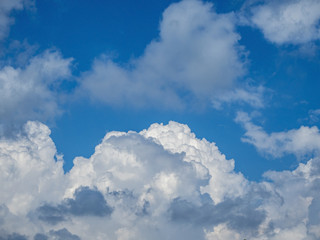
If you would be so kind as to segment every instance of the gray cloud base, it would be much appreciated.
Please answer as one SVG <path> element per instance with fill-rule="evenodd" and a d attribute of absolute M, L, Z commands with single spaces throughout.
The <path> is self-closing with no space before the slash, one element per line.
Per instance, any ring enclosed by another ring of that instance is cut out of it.
<path fill-rule="evenodd" d="M 36 210 L 36 214 L 39 219 L 50 224 L 55 225 L 60 222 L 66 221 L 69 215 L 80 216 L 95 216 L 102 217 L 110 215 L 112 212 L 112 208 L 108 206 L 105 200 L 103 195 L 99 191 L 90 189 L 87 187 L 81 187 L 76 190 L 74 195 L 74 199 L 67 198 L 60 204 L 58 206 L 54 206 L 46 204 L 40 207 Z"/>

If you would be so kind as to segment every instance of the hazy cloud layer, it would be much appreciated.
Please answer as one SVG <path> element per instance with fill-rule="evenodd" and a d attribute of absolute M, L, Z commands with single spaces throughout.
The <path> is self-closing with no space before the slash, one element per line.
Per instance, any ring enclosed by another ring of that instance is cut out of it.
<path fill-rule="evenodd" d="M 315 240 L 320 238 L 319 230 L 320 224 L 319 211 L 320 197 L 319 193 L 320 161 L 317 157 L 310 160 L 293 171 L 268 172 L 263 176 L 268 179 L 259 183 L 247 181 L 241 174 L 234 171 L 234 161 L 226 159 L 214 144 L 202 139 L 197 139 L 186 125 L 171 122 L 167 125 L 154 124 L 139 133 L 133 132 L 111 132 L 106 135 L 90 158 L 77 157 L 74 161 L 74 166 L 69 173 L 63 174 L 62 163 L 56 153 L 55 145 L 49 137 L 50 131 L 45 125 L 35 122 L 30 122 L 25 125 L 24 132 L 14 138 L 2 139 L 0 143 L 1 184 L 0 221 L 0 236 L 5 239 L 131 239 L 222 239 L 226 240 L 243 239 L 310 239 Z"/>
<path fill-rule="evenodd" d="M 142 56 L 133 60 L 126 65 L 120 65 L 107 56 L 96 59 L 91 70 L 85 73 L 80 80 L 82 94 L 88 95 L 92 100 L 111 105 L 129 105 L 137 107 L 147 107 L 154 106 L 175 109 L 182 109 L 189 105 L 206 104 L 212 101 L 219 102 L 222 96 L 228 96 L 223 98 L 222 102 L 241 101 L 258 107 L 262 105 L 261 95 L 252 89 L 248 90 L 237 86 L 238 80 L 245 75 L 247 62 L 245 48 L 239 44 L 240 36 L 235 29 L 236 18 L 233 13 L 225 14 L 217 14 L 213 9 L 212 4 L 194 0 L 186 0 L 171 5 L 164 11 L 160 27 L 159 38 L 152 41 L 146 48 Z M 233 92 L 234 88 L 240 88 Z"/>
<path fill-rule="evenodd" d="M 16 233 L 13 233 L 8 235 L 4 234 L 1 237 L 0 235 L 0 240 L 27 240 L 27 237 Z"/>
<path fill-rule="evenodd" d="M 75 235 L 71 233 L 65 228 L 57 230 L 52 230 L 48 233 L 46 234 L 38 233 L 34 236 L 33 240 L 80 240 L 79 236 Z"/>
<path fill-rule="evenodd" d="M 263 1 L 249 1 L 249 3 L 254 3 L 249 8 L 250 14 L 249 23 L 261 30 L 267 40 L 277 44 L 303 44 L 320 39 L 320 27 L 319 23 L 320 17 L 320 2 L 317 0 L 285 0 L 283 1 L 269 0 Z"/>

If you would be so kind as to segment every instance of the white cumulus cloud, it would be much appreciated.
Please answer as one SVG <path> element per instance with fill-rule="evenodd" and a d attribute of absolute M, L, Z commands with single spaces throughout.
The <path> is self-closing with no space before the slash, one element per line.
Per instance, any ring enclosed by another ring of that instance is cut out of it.
<path fill-rule="evenodd" d="M 229 94 L 229 90 L 233 90 L 239 79 L 246 74 L 246 59 L 244 47 L 239 44 L 240 36 L 235 29 L 236 18 L 233 13 L 225 14 L 219 14 L 214 11 L 212 4 L 196 0 L 185 0 L 171 5 L 164 11 L 160 26 L 159 37 L 151 42 L 140 57 L 132 60 L 126 66 L 117 63 L 107 56 L 96 59 L 91 70 L 83 74 L 80 80 L 82 93 L 89 96 L 92 100 L 111 105 L 121 105 L 128 104 L 137 107 L 154 106 L 175 109 L 182 109 L 191 104 L 204 103 L 209 103 L 213 100 L 219 101 L 220 95 Z M 254 105 L 261 105 L 260 99 L 256 99 L 259 95 L 249 96 L 251 92 L 244 89 L 229 97 L 227 101 L 242 101 Z"/>
<path fill-rule="evenodd" d="M 317 0 L 287 0 L 281 1 L 267 0 L 260 4 L 254 4 L 251 8 L 250 6 L 251 16 L 248 18 L 252 25 L 260 29 L 263 33 L 266 39 L 277 44 L 305 44 L 320 39 L 320 27 L 319 23 L 320 17 L 320 2 Z"/>
<path fill-rule="evenodd" d="M 50 129 L 39 122 L 28 122 L 21 133 L 14 138 L 2 139 L 0 145 L 0 237 L 6 239 L 118 239 L 219 239 L 230 240 L 247 238 L 256 240 L 269 239 L 319 239 L 320 220 L 319 216 L 320 200 L 319 190 L 320 160 L 316 158 L 310 160 L 293 171 L 273 172 L 266 172 L 264 176 L 268 181 L 252 182 L 245 179 L 242 174 L 234 171 L 234 160 L 227 160 L 214 143 L 196 137 L 186 125 L 172 122 L 166 125 L 154 124 L 139 133 L 135 132 L 111 132 L 106 135 L 90 158 L 77 157 L 74 161 L 74 165 L 70 172 L 63 173 L 62 162 L 50 137 Z"/>
<path fill-rule="evenodd" d="M 269 134 L 263 130 L 263 128 L 254 124 L 248 114 L 243 112 L 238 112 L 236 119 L 237 122 L 241 123 L 246 131 L 242 140 L 243 141 L 254 145 L 257 149 L 263 153 L 269 154 L 275 157 L 280 157 L 286 154 L 295 154 L 298 158 L 310 155 L 319 155 L 320 149 L 320 132 L 317 126 L 310 127 L 306 126 L 302 126 L 298 129 L 294 129 L 286 131 L 280 132 L 274 132 Z"/>
<path fill-rule="evenodd" d="M 5 134 L 12 131 L 12 129 L 16 128 L 28 120 L 47 120 L 59 114 L 60 111 L 58 103 L 58 91 L 60 81 L 71 76 L 70 66 L 72 59 L 64 59 L 58 51 L 46 51 L 45 52 L 30 59 L 29 63 L 25 67 L 16 68 L 9 66 L 5 66 L 0 69 L 0 133 Z"/>

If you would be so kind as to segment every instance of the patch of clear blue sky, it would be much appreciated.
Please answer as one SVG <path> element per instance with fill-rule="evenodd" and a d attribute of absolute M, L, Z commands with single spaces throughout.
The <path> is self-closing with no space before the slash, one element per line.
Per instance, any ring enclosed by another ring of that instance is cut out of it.
<path fill-rule="evenodd" d="M 36 12 L 24 11 L 15 13 L 16 22 L 11 28 L 9 38 L 2 44 L 6 45 L 13 40 L 27 40 L 29 44 L 38 46 L 38 52 L 48 48 L 56 48 L 60 50 L 64 57 L 73 57 L 75 65 L 74 74 L 78 74 L 90 69 L 93 59 L 103 54 L 113 54 L 119 63 L 126 63 L 132 58 L 139 57 L 143 52 L 147 44 L 153 39 L 157 39 L 162 12 L 172 3 L 177 1 L 161 0 L 135 0 L 110 0 L 106 1 L 98 0 L 38 0 L 36 4 Z M 52 136 L 59 152 L 64 154 L 65 164 L 65 170 L 69 170 L 72 166 L 72 161 L 75 156 L 83 156 L 88 157 L 94 152 L 94 148 L 100 141 L 107 131 L 117 130 L 122 131 L 134 130 L 139 131 L 156 122 L 166 123 L 170 120 L 188 124 L 192 131 L 200 138 L 205 138 L 216 143 L 222 153 L 226 154 L 228 159 L 234 158 L 236 162 L 236 170 L 241 172 L 251 180 L 260 180 L 263 172 L 270 170 L 292 169 L 297 163 L 293 156 L 288 156 L 281 159 L 268 159 L 258 154 L 253 146 L 241 142 L 241 137 L 245 131 L 233 121 L 236 111 L 240 110 L 251 111 L 248 107 L 231 106 L 219 111 L 209 108 L 200 112 L 193 112 L 189 111 L 181 112 L 145 109 L 135 110 L 129 107 L 115 108 L 84 102 L 67 103 L 64 107 L 66 113 L 57 120 L 52 129 Z M 298 47 L 288 46 L 277 46 L 265 40 L 260 31 L 249 27 L 239 27 L 237 30 L 242 38 L 240 42 L 249 52 L 249 69 L 247 77 L 271 89 L 269 100 L 265 109 L 261 110 L 260 124 L 269 132 L 286 130 L 309 124 L 305 119 L 310 109 L 320 108 L 320 98 L 318 92 L 320 88 L 319 55 L 317 51 L 314 57 L 302 56 L 299 52 Z M 243 0 L 213 1 L 217 12 L 223 13 L 237 10 L 242 6 Z"/>

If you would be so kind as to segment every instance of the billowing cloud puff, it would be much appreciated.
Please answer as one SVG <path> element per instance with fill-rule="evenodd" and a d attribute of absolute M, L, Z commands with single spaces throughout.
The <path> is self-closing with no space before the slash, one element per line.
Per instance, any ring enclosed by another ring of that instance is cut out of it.
<path fill-rule="evenodd" d="M 263 33 L 266 39 L 277 44 L 303 44 L 320 39 L 320 28 L 319 24 L 320 16 L 320 2 L 317 0 L 289 0 L 281 1 L 267 0 L 262 4 L 254 5 L 251 9 L 250 21 L 252 25 L 258 27 Z"/>
<path fill-rule="evenodd" d="M 275 157 L 280 157 L 286 154 L 294 154 L 299 158 L 307 156 L 318 156 L 320 152 L 320 132 L 317 126 L 310 127 L 306 126 L 302 126 L 298 129 L 293 129 L 288 131 L 278 132 L 274 132 L 270 134 L 266 133 L 263 128 L 254 124 L 251 120 L 247 113 L 239 112 L 237 115 L 236 121 L 242 124 L 246 131 L 242 140 L 243 141 L 254 145 L 260 152 L 265 153 L 271 155 Z"/>
<path fill-rule="evenodd" d="M 140 132 L 111 132 L 106 135 L 90 158 L 77 157 L 74 161 L 74 165 L 70 172 L 63 173 L 62 162 L 50 137 L 50 130 L 44 125 L 38 122 L 27 122 L 23 132 L 15 138 L 2 139 L 0 143 L 0 239 L 119 239 L 222 239 L 226 240 L 243 239 L 319 239 L 320 220 L 319 215 L 320 197 L 319 193 L 320 159 L 314 158 L 292 171 L 268 172 L 263 176 L 268 180 L 257 183 L 246 180 L 241 173 L 234 172 L 234 160 L 228 160 L 219 151 L 215 144 L 196 137 L 186 125 L 171 122 L 167 125 L 155 124 Z"/>
<path fill-rule="evenodd" d="M 49 137 L 50 131 L 48 127 L 38 122 L 28 122 L 24 127 L 23 132 L 15 139 L 8 140 L 4 139 L 0 139 L 0 152 L 1 162 L 0 169 L 1 173 L 0 178 L 0 190 L 1 194 L 0 199 L 1 203 L 5 203 L 10 212 L 14 214 L 26 214 L 28 210 L 38 206 L 42 201 L 58 201 L 62 196 L 59 192 L 63 184 L 63 177 L 64 175 L 62 167 L 63 162 L 56 154 L 56 149 L 54 143 Z"/>
<path fill-rule="evenodd" d="M 59 114 L 60 110 L 58 106 L 58 97 L 57 92 L 62 79 L 69 78 L 71 74 L 70 69 L 71 59 L 63 59 L 60 53 L 55 51 L 45 51 L 45 52 L 32 58 L 26 66 L 22 68 L 14 68 L 11 66 L 6 66 L 0 69 L 0 131 L 1 135 L 11 131 L 19 126 L 27 120 L 47 120 Z"/>
<path fill-rule="evenodd" d="M 262 105 L 261 96 L 256 91 L 249 91 L 242 89 L 229 93 L 236 88 L 239 78 L 243 77 L 246 71 L 246 60 L 244 48 L 239 43 L 240 37 L 235 30 L 235 17 L 233 13 L 225 14 L 216 14 L 211 4 L 196 0 L 186 0 L 171 5 L 164 11 L 160 27 L 159 38 L 152 41 L 146 48 L 142 56 L 133 60 L 126 65 L 121 65 L 106 56 L 96 59 L 91 70 L 83 74 L 80 80 L 82 93 L 89 96 L 92 100 L 111 105 L 132 105 L 136 107 L 153 106 L 178 109 L 182 109 L 188 105 L 202 103 L 219 102 L 220 97 L 231 93 L 229 97 L 221 102 L 240 101 L 259 107 Z"/>

